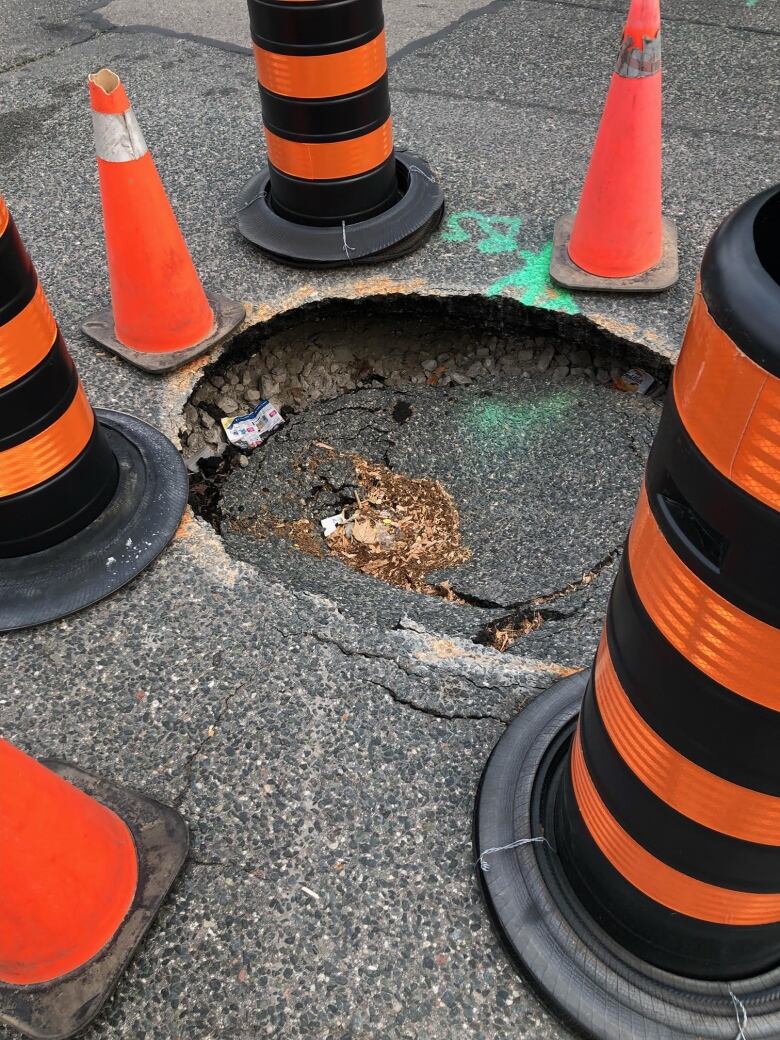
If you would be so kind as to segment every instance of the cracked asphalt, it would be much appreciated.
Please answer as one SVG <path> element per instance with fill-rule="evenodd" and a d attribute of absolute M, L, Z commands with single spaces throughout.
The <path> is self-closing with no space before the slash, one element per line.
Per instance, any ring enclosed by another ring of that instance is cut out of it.
<path fill-rule="evenodd" d="M 63 758 L 180 807 L 192 830 L 192 852 L 184 872 L 105 1011 L 86 1038 L 276 1038 L 440 1040 L 569 1037 L 508 964 L 491 932 L 473 880 L 470 813 L 481 770 L 503 728 L 528 701 L 573 667 L 587 666 L 615 564 L 606 558 L 628 528 L 647 433 L 626 449 L 632 414 L 599 405 L 572 408 L 565 424 L 541 428 L 533 465 L 511 467 L 486 453 L 450 474 L 479 520 L 476 482 L 488 480 L 507 522 L 497 551 L 476 556 L 466 591 L 501 608 L 465 608 L 411 595 L 402 603 L 366 579 L 348 588 L 304 558 L 282 568 L 271 547 L 256 556 L 227 546 L 206 522 L 189 512 L 169 550 L 127 589 L 81 615 L 1 639 L 2 734 L 34 755 Z M 478 321 L 525 321 L 577 340 L 598 335 L 633 363 L 632 345 L 657 361 L 676 357 L 701 253 L 716 224 L 734 205 L 775 181 L 778 138 L 777 48 L 780 22 L 776 0 L 666 0 L 666 209 L 680 224 L 681 283 L 658 298 L 553 296 L 540 273 L 556 216 L 574 207 L 621 30 L 624 0 L 495 0 L 491 3 L 386 0 L 396 140 L 425 154 L 443 183 L 449 209 L 442 231 L 415 255 L 381 268 L 317 274 L 278 267 L 258 255 L 235 230 L 235 198 L 264 158 L 256 88 L 241 0 L 81 3 L 77 0 L 0 0 L 0 187 L 15 215 L 94 405 L 132 411 L 178 440 L 184 403 L 216 354 L 162 380 L 133 371 L 83 338 L 80 321 L 108 298 L 86 79 L 105 64 L 122 74 L 205 283 L 246 302 L 255 323 L 338 299 L 468 299 Z M 473 642 L 475 614 L 492 618 L 535 594 L 553 593 L 602 560 L 594 583 L 569 593 L 571 617 L 543 625 L 504 655 Z M 454 428 L 440 396 L 420 390 L 431 426 L 391 449 L 403 469 L 445 466 Z M 300 433 L 347 428 L 335 401 L 302 413 L 277 440 L 281 459 Z M 550 485 L 561 490 L 554 512 L 526 543 L 523 525 Z M 264 464 L 258 455 L 241 480 Z"/>

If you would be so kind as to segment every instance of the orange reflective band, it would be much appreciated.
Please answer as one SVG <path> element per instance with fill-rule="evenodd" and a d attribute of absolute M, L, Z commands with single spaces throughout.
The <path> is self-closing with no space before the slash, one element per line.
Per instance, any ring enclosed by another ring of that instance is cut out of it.
<path fill-rule="evenodd" d="M 43 360 L 52 347 L 57 334 L 57 325 L 39 283 L 32 299 L 17 315 L 4 325 L 0 326 L 0 388 L 6 387 L 24 376 Z"/>
<path fill-rule="evenodd" d="M 742 353 L 711 316 L 703 296 L 697 287 L 684 343 L 674 376 L 674 396 L 684 426 L 699 449 L 718 471 L 745 491 L 774 509 L 780 511 L 780 381 Z"/>
<path fill-rule="evenodd" d="M 780 846 L 780 798 L 747 789 L 717 776 L 688 760 L 658 736 L 636 710 L 622 687 L 611 660 L 605 635 L 603 634 L 595 665 L 595 689 L 599 710 L 612 743 L 625 763 L 646 787 L 665 803 L 686 817 L 706 827 L 741 840 L 772 846 Z"/>
<path fill-rule="evenodd" d="M 392 117 L 376 130 L 362 136 L 344 141 L 324 143 L 301 143 L 283 139 L 265 130 L 269 162 L 278 170 L 288 175 L 311 180 L 327 180 L 345 178 L 361 174 L 377 167 L 389 157 L 393 149 Z"/>
<path fill-rule="evenodd" d="M 780 894 L 747 893 L 725 889 L 692 878 L 667 865 L 642 848 L 620 825 L 610 813 L 598 793 L 586 766 L 578 732 L 572 745 L 571 772 L 576 801 L 588 831 L 602 853 L 619 874 L 646 896 L 671 910 L 695 919 L 723 925 L 742 926 L 770 924 L 780 920 Z"/>
<path fill-rule="evenodd" d="M 0 235 L 4 234 L 9 222 L 9 213 L 5 201 L 1 195 L 0 198 Z"/>
<path fill-rule="evenodd" d="M 80 383 L 74 399 L 62 416 L 40 433 L 20 444 L 0 452 L 0 497 L 6 497 L 32 488 L 58 474 L 77 458 L 88 442 L 94 428 L 95 416 Z"/>
<path fill-rule="evenodd" d="M 720 596 L 689 570 L 666 542 L 650 510 L 646 492 L 643 487 L 629 538 L 629 557 L 631 572 L 640 599 L 656 626 L 681 655 L 716 682 L 745 698 L 780 712 L 780 630 L 745 613 Z"/>
<path fill-rule="evenodd" d="M 304 99 L 319 98 L 332 98 L 350 94 L 366 89 L 382 77 L 387 69 L 385 33 L 383 31 L 367 43 L 351 49 L 327 55 L 297 56 L 275 53 L 254 45 L 258 79 L 262 87 L 271 92 L 287 97 Z"/>

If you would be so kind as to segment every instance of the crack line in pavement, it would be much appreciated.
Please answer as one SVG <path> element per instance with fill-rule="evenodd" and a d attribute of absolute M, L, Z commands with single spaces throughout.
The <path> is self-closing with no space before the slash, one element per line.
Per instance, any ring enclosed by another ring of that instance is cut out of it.
<path fill-rule="evenodd" d="M 515 643 L 525 635 L 538 630 L 551 620 L 563 620 L 575 616 L 584 606 L 575 608 L 569 615 L 543 609 L 587 587 L 620 556 L 623 548 L 622 544 L 611 550 L 578 579 L 550 593 L 506 606 L 507 613 L 483 626 L 473 640 L 478 645 L 492 646 L 502 650 Z M 504 646 L 497 646 L 498 633 L 507 633 L 516 629 L 517 636 Z M 530 628 L 525 627 L 530 623 L 534 625 Z"/>
<path fill-rule="evenodd" d="M 224 696 L 212 722 L 207 728 L 206 734 L 185 761 L 182 770 L 186 778 L 184 786 L 174 799 L 173 804 L 176 809 L 180 808 L 194 780 L 194 769 L 196 761 L 205 748 L 209 741 L 213 739 L 220 724 L 232 700 L 245 688 L 244 683 L 240 683 L 233 691 Z"/>
<path fill-rule="evenodd" d="M 394 666 L 410 679 L 419 680 L 420 676 L 412 670 L 406 667 L 396 658 L 388 654 L 383 654 L 363 649 L 352 648 L 346 646 L 334 637 L 317 631 L 312 631 L 304 634 L 320 643 L 330 645 L 340 650 L 342 654 L 348 657 L 361 657 L 368 660 L 378 660 Z M 495 692 L 502 692 L 504 688 L 492 686 L 487 684 L 481 685 L 466 675 L 460 674 L 459 678 L 480 692 L 491 689 Z"/>
<path fill-rule="evenodd" d="M 464 714 L 443 712 L 424 706 L 404 697 L 392 688 L 374 679 L 366 679 L 367 683 L 386 692 L 393 701 L 400 706 L 409 708 L 416 712 L 438 720 L 449 721 L 494 721 L 505 727 L 509 722 L 499 716 L 488 713 L 472 713 Z"/>
<path fill-rule="evenodd" d="M 106 33 L 102 31 L 95 31 L 63 44 L 50 50 L 44 51 L 36 55 L 31 56 L 7 67 L 0 68 L 0 76 L 15 72 L 28 66 L 47 59 L 62 54 L 68 50 L 99 38 Z"/>
<path fill-rule="evenodd" d="M 440 29 L 426 36 L 411 41 L 400 48 L 388 57 L 388 65 L 393 66 L 399 61 L 423 47 L 437 42 L 456 30 L 463 24 L 482 17 L 494 11 L 510 5 L 514 0 L 490 0 L 490 2 L 479 8 L 466 12 L 457 19 Z"/>
<path fill-rule="evenodd" d="M 551 592 L 520 601 L 504 604 L 487 600 L 480 600 L 474 596 L 475 605 L 484 604 L 486 608 L 510 611 L 520 611 L 535 606 L 546 606 L 560 599 L 589 585 L 605 568 L 609 566 L 622 551 L 623 542 L 619 546 L 611 550 L 578 578 Z M 453 586 L 453 591 L 459 596 L 468 596 Z"/>

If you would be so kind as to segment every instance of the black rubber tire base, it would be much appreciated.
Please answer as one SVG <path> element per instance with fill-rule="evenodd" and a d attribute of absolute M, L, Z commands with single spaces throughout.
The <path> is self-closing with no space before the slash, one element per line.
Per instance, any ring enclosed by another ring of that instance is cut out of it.
<path fill-rule="evenodd" d="M 183 461 L 172 443 L 159 431 L 131 415 L 96 409 L 96 414 L 120 465 L 117 489 L 105 510 L 89 526 L 61 543 L 34 554 L 0 560 L 0 632 L 22 629 L 67 616 L 95 603 L 123 587 L 154 561 L 173 538 L 188 501 L 188 476 Z"/>
<path fill-rule="evenodd" d="M 267 168 L 254 176 L 244 187 L 239 199 L 238 223 L 241 234 L 275 260 L 297 267 L 333 268 L 358 264 L 376 263 L 399 258 L 417 249 L 440 224 L 444 210 L 443 193 L 426 162 L 412 153 L 396 150 L 399 186 L 403 193 L 395 204 L 379 215 L 357 223 L 326 227 L 297 224 L 275 213 L 270 200 L 270 181 Z"/>
<path fill-rule="evenodd" d="M 80 968 L 50 982 L 27 986 L 0 985 L 0 1020 L 36 1040 L 64 1040 L 80 1031 L 94 1019 L 113 990 L 185 862 L 189 841 L 186 823 L 177 811 L 133 790 L 119 787 L 63 762 L 44 759 L 43 764 L 116 813 L 131 830 L 138 859 L 138 886 L 130 909 L 115 935 L 97 955 Z"/>
<path fill-rule="evenodd" d="M 477 793 L 474 820 L 474 852 L 478 882 L 497 935 L 517 970 L 528 980 L 551 1010 L 581 1035 L 600 1040 L 731 1040 L 740 1035 L 734 996 L 744 1005 L 748 1017 L 744 1034 L 754 1040 L 780 1037 L 780 968 L 755 978 L 726 983 L 695 980 L 668 973 L 636 958 L 612 940 L 587 913 L 569 885 L 555 853 L 551 806 L 590 673 L 582 672 L 562 680 L 534 700 L 505 731 L 488 760 Z M 533 837 L 547 840 L 485 855 L 485 870 L 479 865 L 482 854 Z"/>

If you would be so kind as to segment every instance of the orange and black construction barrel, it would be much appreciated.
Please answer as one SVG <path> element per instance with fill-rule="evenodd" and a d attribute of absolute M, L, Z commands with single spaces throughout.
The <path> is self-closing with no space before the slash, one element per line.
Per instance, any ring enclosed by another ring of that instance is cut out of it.
<path fill-rule="evenodd" d="M 780 1031 L 780 478 L 780 188 L 774 188 L 743 205 L 720 226 L 706 251 L 685 340 L 662 415 L 593 669 L 560 682 L 522 713 L 500 739 L 485 768 L 477 798 L 474 829 L 479 880 L 495 926 L 517 966 L 569 1023 L 599 1039 L 779 1037 Z"/>
<path fill-rule="evenodd" d="M 420 157 L 394 149 L 382 0 L 248 0 L 269 167 L 247 183 L 240 198 L 239 227 L 244 236 L 280 261 L 309 266 L 332 266 L 380 261 L 404 255 L 420 245 L 441 220 L 444 198 L 429 167 Z"/>
<path fill-rule="evenodd" d="M 22 628 L 67 615 L 101 599 L 125 584 L 156 558 L 174 534 L 186 504 L 188 475 L 174 446 L 157 431 L 134 417 L 115 412 L 93 412 L 10 213 L 0 196 L 0 631 Z"/>

